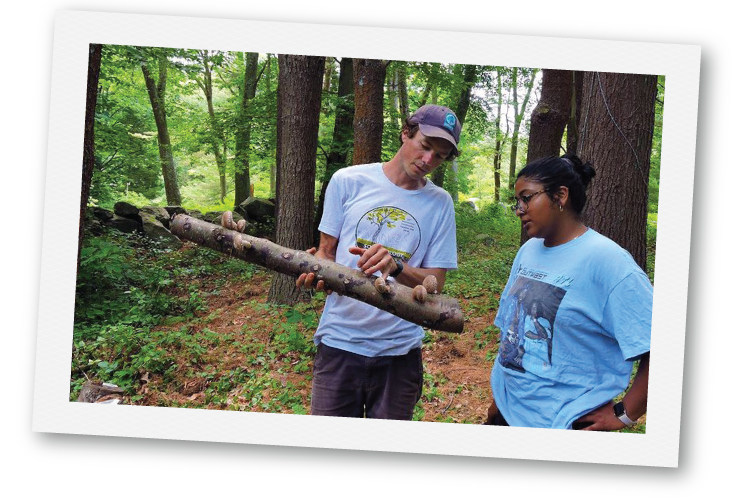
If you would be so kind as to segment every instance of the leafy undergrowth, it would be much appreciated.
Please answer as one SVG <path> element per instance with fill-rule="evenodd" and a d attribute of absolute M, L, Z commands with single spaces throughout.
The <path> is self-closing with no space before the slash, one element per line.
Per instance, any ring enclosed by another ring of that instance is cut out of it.
<path fill-rule="evenodd" d="M 263 412 L 309 414 L 314 346 L 312 339 L 325 301 L 322 293 L 292 307 L 271 305 L 265 301 L 272 275 L 264 269 L 187 242 L 176 252 L 160 251 L 141 238 L 115 233 L 86 239 L 77 286 L 70 399 L 76 400 L 84 381 L 110 382 L 126 390 L 123 404 Z M 484 421 L 491 398 L 489 376 L 497 349 L 498 330 L 491 324 L 518 245 L 518 221 L 498 208 L 476 212 L 457 210 L 459 270 L 449 273 L 444 292 L 459 299 L 465 316 L 465 332 L 458 334 L 427 330 L 423 345 L 425 376 L 422 396 L 415 410 L 414 420 L 478 424 Z M 645 432 L 645 422 L 630 431 Z"/>

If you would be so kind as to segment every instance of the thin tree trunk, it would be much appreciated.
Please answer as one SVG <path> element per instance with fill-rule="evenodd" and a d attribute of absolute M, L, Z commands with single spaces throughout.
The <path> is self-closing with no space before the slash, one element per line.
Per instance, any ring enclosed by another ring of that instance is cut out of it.
<path fill-rule="evenodd" d="M 429 66 L 429 72 L 427 82 L 423 93 L 419 101 L 419 107 L 426 105 L 430 97 L 434 95 L 433 90 L 436 84 L 437 77 L 441 66 L 440 63 L 431 63 Z"/>
<path fill-rule="evenodd" d="M 596 172 L 588 191 L 588 202 L 583 213 L 584 222 L 628 250 L 642 268 L 646 270 L 646 229 L 648 205 L 648 185 L 654 121 L 654 108 L 657 90 L 657 76 L 630 74 L 586 72 L 584 76 L 579 147 L 580 158 L 591 163 Z"/>
<path fill-rule="evenodd" d="M 461 88 L 453 108 L 460 123 L 463 125 L 468 111 L 471 100 L 471 92 L 473 87 L 476 83 L 478 75 L 478 68 L 475 64 L 456 67 L 463 73 Z M 456 166 L 455 162 L 451 163 L 443 162 L 431 175 L 431 179 L 437 186 L 446 188 L 455 200 L 457 197 L 457 191 Z M 446 185 L 445 181 L 446 177 L 446 171 L 451 173 L 447 176 L 451 179 Z"/>
<path fill-rule="evenodd" d="M 354 77 L 354 93 L 355 99 L 353 133 L 354 141 L 354 164 L 367 164 L 381 161 L 383 127 L 384 91 L 387 63 L 381 60 L 367 59 L 355 59 L 353 63 Z"/>
<path fill-rule="evenodd" d="M 280 133 L 277 151 L 278 161 L 276 201 L 276 242 L 284 247 L 305 249 L 313 246 L 313 219 L 315 200 L 315 184 L 317 137 L 321 104 L 322 86 L 325 58 L 293 55 L 279 55 L 279 118 L 278 127 Z M 300 300 L 304 295 L 295 285 L 295 279 L 290 276 L 274 274 L 269 294 L 269 302 L 280 304 L 291 304 Z"/>
<path fill-rule="evenodd" d="M 522 105 L 519 108 L 518 101 L 518 68 L 513 68 L 512 77 L 512 82 L 513 100 L 515 115 L 511 144 L 509 174 L 509 180 L 508 189 L 512 191 L 514 188 L 517 162 L 518 142 L 519 132 L 522 121 L 525 114 L 526 107 L 533 88 L 533 83 L 536 75 L 536 71 L 532 70 L 531 78 L 527 85 L 527 92 Z"/>
<path fill-rule="evenodd" d="M 495 148 L 493 161 L 494 181 L 494 202 L 500 202 L 500 192 L 502 184 L 501 176 L 502 166 L 502 155 L 509 133 L 509 121 L 508 117 L 509 111 L 509 103 L 506 103 L 506 127 L 504 135 L 500 130 L 501 110 L 502 93 L 501 90 L 502 86 L 500 69 L 497 70 L 498 90 L 498 100 L 497 117 L 495 123 Z"/>
<path fill-rule="evenodd" d="M 315 272 L 318 279 L 322 279 L 328 289 L 366 303 L 424 327 L 436 330 L 460 333 L 463 329 L 463 315 L 456 299 L 443 295 L 427 295 L 423 304 L 414 300 L 412 288 L 393 282 L 389 283 L 390 290 L 385 293 L 379 292 L 374 286 L 375 276 L 367 276 L 358 269 L 352 269 L 332 261 L 318 258 L 302 250 L 294 250 L 271 242 L 265 239 L 257 238 L 182 214 L 176 214 L 171 222 L 171 232 L 177 236 L 226 254 L 273 270 L 294 281 L 302 273 Z"/>
<path fill-rule="evenodd" d="M 239 111 L 239 122 L 236 135 L 235 170 L 235 190 L 234 205 L 237 206 L 247 199 L 250 195 L 249 155 L 250 151 L 250 140 L 252 124 L 250 117 L 250 101 L 255 97 L 257 86 L 258 53 L 249 52 L 244 54 L 245 60 L 245 69 L 242 93 L 242 98 Z"/>
<path fill-rule="evenodd" d="M 159 68 L 158 85 L 153 79 L 144 60 L 141 65 L 157 128 L 157 132 L 160 160 L 166 195 L 168 205 L 175 206 L 181 205 L 181 198 L 173 158 L 165 108 L 165 96 L 167 73 L 167 61 L 166 54 L 161 50 L 158 58 Z"/>
<path fill-rule="evenodd" d="M 276 187 L 276 179 L 277 165 L 275 161 L 269 165 L 269 189 L 270 197 L 275 199 Z M 266 90 L 269 96 L 271 95 L 272 69 L 272 55 L 268 53 L 268 61 L 267 63 L 269 70 L 265 79 Z M 271 146 L 271 150 L 275 152 L 278 144 L 277 138 L 278 136 L 278 119 L 276 123 L 277 134 L 272 134 Z M 274 158 L 278 158 L 277 154 Z M 278 104 L 277 109 L 278 111 Z"/>
<path fill-rule="evenodd" d="M 332 74 L 334 65 L 334 57 L 326 57 L 325 68 L 323 84 L 323 93 L 328 93 L 331 89 Z"/>
<path fill-rule="evenodd" d="M 203 79 L 201 83 L 199 80 L 199 85 L 203 91 L 206 98 L 209 117 L 211 127 L 210 136 L 211 147 L 216 161 L 219 174 L 220 186 L 220 200 L 223 204 L 226 197 L 226 141 L 223 130 L 216 117 L 214 108 L 213 99 L 212 70 L 209 59 L 209 52 L 207 50 L 199 52 L 203 65 Z"/>
<path fill-rule="evenodd" d="M 391 126 L 396 129 L 400 129 L 398 93 L 398 74 L 395 67 L 391 66 L 392 73 L 391 73 L 388 86 L 388 91 L 389 101 L 391 104 L 391 108 L 388 113 L 391 122 Z"/>
<path fill-rule="evenodd" d="M 326 161 L 326 167 L 319 196 L 314 225 L 316 245 L 318 244 L 319 236 L 317 229 L 321 221 L 325 198 L 325 193 L 331 178 L 336 171 L 346 166 L 348 154 L 352 147 L 354 105 L 353 98 L 354 89 L 353 84 L 353 63 L 351 58 L 341 58 L 338 94 L 338 103 L 335 114 L 335 121 L 331 148 Z"/>
<path fill-rule="evenodd" d="M 80 256 L 83 239 L 85 212 L 88 202 L 95 161 L 95 151 L 94 130 L 96 106 L 98 93 L 98 84 L 101 65 L 102 44 L 89 44 L 89 52 L 85 119 L 84 132 L 84 143 L 83 166 L 79 221 L 78 249 L 77 258 L 77 268 L 80 264 Z"/>
<path fill-rule="evenodd" d="M 407 87 L 407 78 L 405 66 L 401 65 L 397 67 L 397 74 L 398 78 L 397 85 L 399 105 L 400 126 L 403 126 L 410 115 L 410 111 Z"/>
<path fill-rule="evenodd" d="M 583 71 L 575 71 L 574 78 L 571 100 L 570 116 L 567 127 L 567 138 L 566 149 L 568 153 L 578 155 L 578 150 L 579 128 L 580 120 L 581 100 L 583 88 Z"/>

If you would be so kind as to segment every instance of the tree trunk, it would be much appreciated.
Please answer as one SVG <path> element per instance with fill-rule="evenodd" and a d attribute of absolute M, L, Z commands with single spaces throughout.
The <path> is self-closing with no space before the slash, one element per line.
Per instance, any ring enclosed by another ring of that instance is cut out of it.
<path fill-rule="evenodd" d="M 584 161 L 590 161 L 596 172 L 588 191 L 588 202 L 583 213 L 583 219 L 586 224 L 611 239 L 630 252 L 638 264 L 646 270 L 646 230 L 648 203 L 648 184 L 654 121 L 654 109 L 657 90 L 657 76 L 629 74 L 586 72 L 584 76 L 581 117 L 583 121 L 579 143 L 579 157 Z"/>
<path fill-rule="evenodd" d="M 80 263 L 80 255 L 82 246 L 85 214 L 89 196 L 95 161 L 95 150 L 94 133 L 95 115 L 98 92 L 98 84 L 101 65 L 102 44 L 89 44 L 89 51 L 86 104 L 84 131 L 84 144 L 83 167 L 80 208 L 77 262 L 77 268 Z"/>
<path fill-rule="evenodd" d="M 400 115 L 399 109 L 398 84 L 398 73 L 395 67 L 391 65 L 391 72 L 388 85 L 388 99 L 391 104 L 391 109 L 387 112 L 391 122 L 392 129 L 400 130 L 401 126 L 399 117 Z"/>
<path fill-rule="evenodd" d="M 543 69 L 542 73 L 541 94 L 540 100 L 532 112 L 526 163 L 541 158 L 551 156 L 560 156 L 561 144 L 566 125 L 569 120 L 574 78 L 574 71 L 560 70 Z"/>
<path fill-rule="evenodd" d="M 276 177 L 277 167 L 276 162 L 269 165 L 269 181 L 270 189 L 269 187 L 270 196 L 275 198 L 276 188 Z M 272 55 L 268 54 L 268 60 L 267 64 L 269 69 L 266 76 L 265 81 L 266 90 L 269 95 L 271 91 L 272 71 Z M 277 110 L 277 123 L 276 121 L 277 134 L 273 134 L 271 137 L 271 141 L 270 150 L 275 152 L 278 144 L 277 138 L 278 136 L 278 112 Z M 277 159 L 279 155 L 275 155 Z"/>
<path fill-rule="evenodd" d="M 219 174 L 220 186 L 220 200 L 223 204 L 226 197 L 226 141 L 222 127 L 216 117 L 214 108 L 213 99 L 212 70 L 208 51 L 200 51 L 200 55 L 203 65 L 203 80 L 199 84 L 206 98 L 209 117 L 211 127 L 210 136 L 211 147 L 216 161 Z"/>
<path fill-rule="evenodd" d="M 250 117 L 250 102 L 255 96 L 257 88 L 258 53 L 248 52 L 245 56 L 245 69 L 241 103 L 239 113 L 239 122 L 236 134 L 235 171 L 235 188 L 234 205 L 237 206 L 250 196 L 250 186 L 249 163 L 251 129 L 252 125 Z"/>
<path fill-rule="evenodd" d="M 570 116 L 567 127 L 567 131 L 566 152 L 573 154 L 578 155 L 578 145 L 580 118 L 581 102 L 583 87 L 583 71 L 576 71 L 574 74 L 574 81 L 572 84 L 572 89 Z"/>
<path fill-rule="evenodd" d="M 181 205 L 181 198 L 173 158 L 167 122 L 165 102 L 165 96 L 167 73 L 167 58 L 164 52 L 160 51 L 158 59 L 159 67 L 158 85 L 153 79 L 145 62 L 141 62 L 141 65 L 157 128 L 157 133 L 161 166 L 167 201 L 168 205 L 177 206 Z"/>
<path fill-rule="evenodd" d="M 495 145 L 493 162 L 494 178 L 494 200 L 496 203 L 500 201 L 500 192 L 502 183 L 501 179 L 502 161 L 502 154 L 509 134 L 509 103 L 505 103 L 508 105 L 506 109 L 506 127 L 504 135 L 500 130 L 502 94 L 502 76 L 499 67 L 497 70 L 498 92 L 498 99 L 497 116 L 495 122 Z"/>
<path fill-rule="evenodd" d="M 398 76 L 397 86 L 399 105 L 400 125 L 402 128 L 410 114 L 410 109 L 407 88 L 407 79 L 405 66 L 401 65 L 397 67 L 397 78 Z"/>
<path fill-rule="evenodd" d="M 278 107 L 280 136 L 277 147 L 278 165 L 276 199 L 276 242 L 285 247 L 306 249 L 313 246 L 313 230 L 317 137 L 321 104 L 322 86 L 325 58 L 293 55 L 279 55 L 279 102 Z M 269 302 L 281 304 L 291 304 L 299 301 L 303 294 L 296 286 L 294 277 L 274 274 L 269 294 Z"/>
<path fill-rule="evenodd" d="M 457 300 L 443 295 L 427 295 L 423 304 L 414 300 L 412 288 L 389 281 L 390 290 L 385 293 L 378 292 L 374 284 L 376 277 L 366 275 L 358 269 L 353 269 L 329 260 L 320 259 L 302 250 L 294 250 L 263 239 L 250 236 L 182 214 L 176 214 L 171 221 L 171 232 L 177 236 L 237 258 L 271 269 L 294 281 L 301 273 L 312 272 L 325 282 L 327 289 L 366 303 L 424 327 L 437 330 L 460 333 L 463 329 L 463 315 Z"/>
<path fill-rule="evenodd" d="M 526 164 L 537 159 L 552 156 L 560 156 L 562 140 L 566 126 L 570 117 L 570 110 L 574 79 L 574 72 L 565 70 L 557 70 L 543 69 L 542 73 L 541 92 L 540 99 L 531 116 L 531 124 L 528 142 Z M 528 234 L 521 228 L 521 245 L 528 240 Z"/>
<path fill-rule="evenodd" d="M 468 111 L 471 100 L 471 92 L 473 87 L 476 83 L 478 75 L 478 67 L 475 65 L 466 65 L 462 67 L 459 67 L 463 74 L 461 86 L 458 96 L 454 105 L 452 106 L 460 123 L 463 125 Z M 451 194 L 455 201 L 457 197 L 457 189 L 456 166 L 455 162 L 443 162 L 431 175 L 431 179 L 437 186 L 445 188 Z M 451 180 L 446 184 L 446 172 L 449 172 L 448 177 Z"/>
<path fill-rule="evenodd" d="M 371 59 L 355 59 L 353 63 L 354 81 L 355 79 L 354 92 L 355 99 L 353 132 L 354 142 L 354 156 L 353 161 L 354 165 L 381 162 L 383 128 L 384 92 L 384 87 L 387 65 L 384 61 Z"/>
<path fill-rule="evenodd" d="M 427 81 L 423 93 L 418 102 L 418 108 L 426 105 L 429 99 L 433 94 L 433 90 L 436 86 L 436 82 L 439 75 L 439 72 L 441 67 L 441 63 L 433 63 L 426 65 L 428 68 L 428 72 Z"/>
<path fill-rule="evenodd" d="M 338 102 L 335 113 L 335 121 L 331 148 L 326 163 L 326 167 L 319 196 L 313 229 L 317 247 L 319 238 L 318 227 L 321 221 L 325 198 L 325 193 L 332 175 L 337 171 L 345 166 L 349 151 L 352 147 L 352 137 L 354 109 L 353 95 L 354 91 L 353 84 L 353 64 L 351 58 L 341 58 L 338 94 Z"/>
<path fill-rule="evenodd" d="M 325 67 L 323 85 L 323 92 L 325 93 L 330 92 L 331 87 L 331 83 L 334 64 L 334 57 L 326 57 Z"/>
<path fill-rule="evenodd" d="M 508 189 L 512 191 L 514 188 L 516 171 L 519 131 L 533 87 L 533 83 L 536 75 L 536 70 L 532 70 L 531 77 L 527 85 L 527 92 L 522 104 L 519 109 L 518 98 L 518 68 L 513 68 L 512 75 L 512 82 L 513 102 L 515 115 L 513 133 L 511 143 Z"/>

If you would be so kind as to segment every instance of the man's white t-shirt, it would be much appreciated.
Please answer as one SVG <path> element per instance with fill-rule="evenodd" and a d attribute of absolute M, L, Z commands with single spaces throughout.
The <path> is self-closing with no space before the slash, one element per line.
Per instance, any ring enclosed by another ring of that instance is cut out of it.
<path fill-rule="evenodd" d="M 318 230 L 338 239 L 336 262 L 355 269 L 359 256 L 350 253 L 349 248 L 355 246 L 365 248 L 380 242 L 393 256 L 414 267 L 456 269 L 457 263 L 455 217 L 453 202 L 449 194 L 426 178 L 426 185 L 416 190 L 403 189 L 392 183 L 384 173 L 382 162 L 348 167 L 337 171 L 332 177 L 326 192 L 323 216 Z M 314 338 L 316 345 L 322 342 L 329 346 L 370 357 L 405 354 L 421 344 L 424 332 L 421 327 L 360 301 L 333 293 L 328 298 Z"/>

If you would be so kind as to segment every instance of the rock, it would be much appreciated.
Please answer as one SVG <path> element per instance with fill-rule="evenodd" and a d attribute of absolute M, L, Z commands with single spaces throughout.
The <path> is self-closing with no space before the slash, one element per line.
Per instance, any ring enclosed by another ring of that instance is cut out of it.
<path fill-rule="evenodd" d="M 122 217 L 118 215 L 114 215 L 112 219 L 103 224 L 105 225 L 126 233 L 140 232 L 142 226 L 141 221 L 130 218 Z"/>
<path fill-rule="evenodd" d="M 467 201 L 463 201 L 459 203 L 459 207 L 469 209 L 473 211 L 478 211 L 477 205 L 473 202 L 473 201 L 469 200 Z"/>
<path fill-rule="evenodd" d="M 155 242 L 158 246 L 166 249 L 175 250 L 179 249 L 182 245 L 181 240 L 172 234 L 163 224 L 163 223 L 154 216 L 141 211 L 143 222 L 143 231 L 148 238 Z"/>
<path fill-rule="evenodd" d="M 114 218 L 114 212 L 98 207 L 89 207 L 86 211 L 90 211 L 91 215 L 98 220 L 104 222 L 108 221 Z"/>
<path fill-rule="evenodd" d="M 142 219 L 147 214 L 153 216 L 163 225 L 167 228 L 169 227 L 170 215 L 168 211 L 164 207 L 150 206 L 143 206 L 140 211 L 139 214 Z"/>
<path fill-rule="evenodd" d="M 188 214 L 187 210 L 180 206 L 167 206 L 163 208 L 168 212 L 169 218 L 175 214 Z"/>
<path fill-rule="evenodd" d="M 250 197 L 249 197 L 234 208 L 239 213 L 243 214 L 246 220 L 254 220 L 260 222 L 265 222 L 266 219 L 275 217 L 275 204 L 272 200 Z"/>
<path fill-rule="evenodd" d="M 494 240 L 490 235 L 484 234 L 478 234 L 475 239 L 478 243 L 483 244 L 489 246 L 493 244 L 494 244 Z"/>
<path fill-rule="evenodd" d="M 115 204 L 114 209 L 115 214 L 121 217 L 134 218 L 138 218 L 139 209 L 133 205 L 126 202 L 120 201 Z"/>

